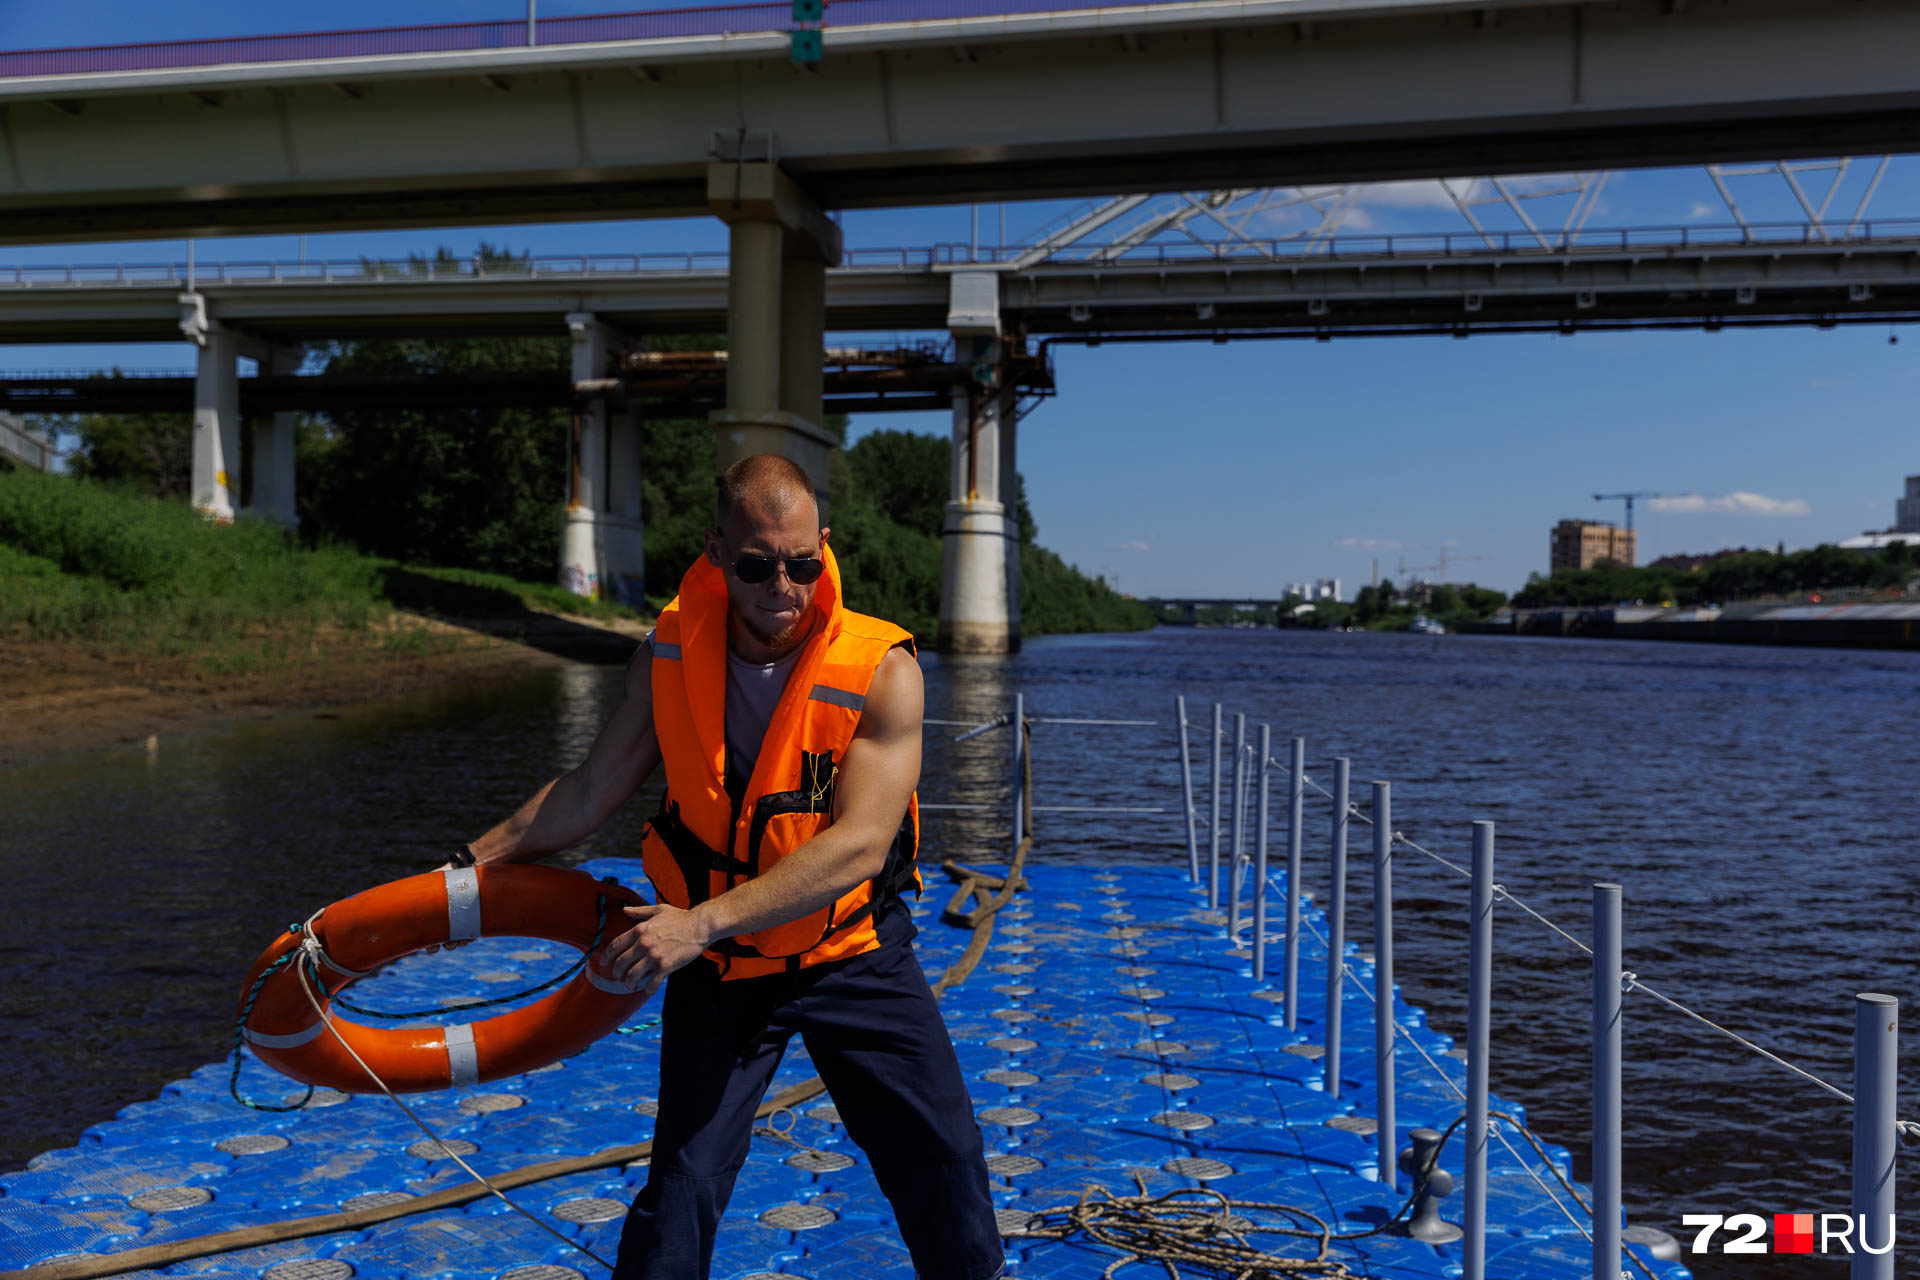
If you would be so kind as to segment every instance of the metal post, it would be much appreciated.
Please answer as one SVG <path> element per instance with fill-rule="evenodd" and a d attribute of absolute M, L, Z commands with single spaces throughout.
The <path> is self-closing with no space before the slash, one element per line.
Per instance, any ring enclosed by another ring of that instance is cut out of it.
<path fill-rule="evenodd" d="M 1257 837 L 1257 864 L 1253 903 L 1253 976 L 1256 983 L 1265 981 L 1266 917 L 1268 879 L 1269 793 L 1269 759 L 1271 739 L 1271 726 L 1264 724 L 1260 727 L 1259 744 L 1260 762 L 1259 767 Z"/>
<path fill-rule="evenodd" d="M 1221 704 L 1216 700 L 1213 704 L 1212 727 L 1212 741 L 1210 847 L 1209 910 L 1217 912 L 1219 905 L 1219 861 L 1221 837 L 1221 766 L 1220 757 L 1223 733 Z"/>
<path fill-rule="evenodd" d="M 1594 1194 L 1592 1261 L 1594 1277 L 1615 1277 L 1621 1274 L 1622 1116 L 1622 889 L 1618 884 L 1596 883 L 1593 887 L 1593 969 L 1592 973 L 1593 1107 L 1592 1189 Z"/>
<path fill-rule="evenodd" d="M 1340 1066 L 1342 1031 L 1342 1004 L 1344 992 L 1344 928 L 1347 839 L 1349 820 L 1349 792 L 1350 760 L 1336 757 L 1333 776 L 1334 808 L 1331 830 L 1331 890 L 1329 904 L 1329 956 L 1327 970 L 1327 1023 L 1325 1052 L 1323 1056 L 1323 1089 L 1331 1098 L 1340 1096 Z"/>
<path fill-rule="evenodd" d="M 534 47 L 537 43 L 535 12 L 536 0 L 527 0 L 526 37 L 526 43 L 529 48 Z"/>
<path fill-rule="evenodd" d="M 1377 1150 L 1379 1178 L 1389 1187 L 1395 1186 L 1397 1169 L 1394 1064 L 1394 978 L 1391 857 L 1392 833 L 1390 782 L 1372 782 L 1373 864 L 1375 1039 Z"/>
<path fill-rule="evenodd" d="M 1229 875 L 1231 901 L 1229 917 L 1229 935 L 1237 934 L 1244 841 L 1246 787 L 1247 783 L 1246 752 L 1246 713 L 1235 713 L 1235 728 L 1233 790 L 1231 799 L 1232 833 Z"/>
<path fill-rule="evenodd" d="M 1292 737 L 1289 773 L 1291 788 L 1287 877 L 1287 920 L 1284 976 L 1286 1025 L 1289 1030 L 1296 1029 L 1297 1017 L 1303 836 L 1304 768 L 1305 746 L 1304 737 Z"/>
<path fill-rule="evenodd" d="M 1485 820 L 1473 822 L 1473 838 L 1469 965 L 1467 1118 L 1463 1132 L 1466 1143 L 1463 1261 L 1465 1280 L 1485 1280 L 1489 1077 L 1494 823 Z"/>
<path fill-rule="evenodd" d="M 1189 859 L 1190 878 L 1197 886 L 1199 879 L 1196 812 L 1194 802 L 1188 726 L 1184 694 L 1176 696 L 1176 711 L 1179 727 L 1183 792 Z"/>
<path fill-rule="evenodd" d="M 1030 801 L 1025 791 L 1025 765 L 1026 737 L 1024 725 L 1024 694 L 1015 693 L 1013 702 L 1012 721 L 1013 739 L 1012 774 L 1012 847 L 1017 848 L 1025 833 L 1027 816 L 1026 809 Z"/>
<path fill-rule="evenodd" d="M 1852 1210 L 1860 1234 L 1850 1262 L 1850 1280 L 1894 1280 L 1893 1225 L 1895 1190 L 1898 1000 L 1890 995 L 1865 993 L 1856 996 Z M 1869 1247 L 1876 1240 L 1885 1241 L 1877 1252 Z"/>

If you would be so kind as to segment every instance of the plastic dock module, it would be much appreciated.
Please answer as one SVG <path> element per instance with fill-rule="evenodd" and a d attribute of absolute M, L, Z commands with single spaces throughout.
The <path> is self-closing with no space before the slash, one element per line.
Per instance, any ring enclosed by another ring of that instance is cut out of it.
<path fill-rule="evenodd" d="M 1063 1209 L 1081 1200 L 1179 1192 L 1188 1212 L 1218 1213 L 1224 1195 L 1241 1229 L 1288 1225 L 1306 1234 L 1248 1233 L 1255 1247 L 1281 1257 L 1314 1258 L 1326 1225 L 1328 1266 L 1303 1276 L 1452 1277 L 1461 1275 L 1461 1242 L 1432 1244 L 1389 1226 L 1413 1188 L 1379 1182 L 1373 1120 L 1372 999 L 1349 984 L 1340 1097 L 1322 1091 L 1326 972 L 1325 919 L 1305 902 L 1295 1028 L 1286 1029 L 1276 945 L 1265 984 L 1254 984 L 1250 957 L 1180 868 L 1041 868 L 1027 870 L 1030 887 L 996 917 L 990 948 L 970 977 L 943 997 L 943 1009 L 974 1098 L 1012 1278 L 1097 1277 L 1121 1254 L 1079 1232 L 1062 1235 Z M 38 1156 L 25 1171 L 0 1176 L 0 1271 L 405 1200 L 468 1182 L 466 1173 L 383 1096 L 318 1092 L 305 1108 L 281 1113 L 245 1109 L 230 1097 L 226 1063 L 208 1066 L 85 1132 L 79 1146 Z M 339 1232 L 177 1262 L 142 1275 L 266 1276 L 271 1280 L 564 1280 L 606 1274 L 576 1243 L 611 1261 L 626 1207 L 647 1177 L 643 1159 L 525 1185 L 508 1194 L 554 1229 L 548 1232 L 493 1197 Z M 717 1277 L 912 1277 L 911 1262 L 865 1160 L 824 1095 L 762 1122 L 720 1233 L 712 1274 Z M 558 1064 L 514 1078 L 407 1099 L 446 1144 L 485 1175 L 647 1140 L 655 1123 L 658 1035 L 649 1005 L 629 1028 Z M 1583 1212 L 1563 1188 L 1568 1153 L 1549 1144 L 1542 1156 L 1513 1125 L 1496 1125 L 1511 1145 L 1489 1144 L 1487 1273 L 1502 1280 L 1588 1274 Z M 574 957 L 555 943 L 486 938 L 455 953 L 412 957 L 354 986 L 355 1003 L 386 1009 L 460 1008 L 552 977 Z M 1416 1009 L 1396 1001 L 1399 1148 L 1412 1128 L 1446 1129 L 1464 1110 L 1465 1065 Z M 932 878 L 916 910 L 922 966 L 935 978 L 959 955 L 969 935 L 938 921 L 942 888 Z M 241 1096 L 272 1105 L 298 1100 L 304 1090 L 249 1059 L 239 1075 Z M 1458 1223 L 1465 1150 L 1456 1133 L 1438 1161 L 1456 1180 L 1438 1215 Z M 773 1086 L 775 1092 L 815 1074 L 796 1039 Z M 1679 1280 L 1691 1273 L 1642 1249 L 1632 1274 Z M 601 859 L 587 870 L 637 880 L 637 863 Z M 1347 959 L 1369 990 L 1372 968 L 1349 946 Z M 1494 1097 L 1490 1109 L 1524 1121 L 1521 1105 Z M 1270 938 L 1286 915 L 1269 903 Z"/>

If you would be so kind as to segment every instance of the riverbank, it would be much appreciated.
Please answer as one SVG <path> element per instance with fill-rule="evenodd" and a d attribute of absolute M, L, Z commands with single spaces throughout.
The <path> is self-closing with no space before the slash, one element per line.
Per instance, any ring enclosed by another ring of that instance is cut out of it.
<path fill-rule="evenodd" d="M 649 624 L 634 618 L 590 618 L 529 610 L 517 615 L 455 621 L 403 612 L 363 629 L 260 628 L 240 643 L 224 645 L 218 663 L 197 652 L 165 655 L 101 641 L 30 636 L 20 631 L 0 639 L 0 767 L 74 750 L 142 743 L 211 729 L 236 720 L 309 713 L 455 684 L 480 684 L 571 661 L 624 662 Z"/>
<path fill-rule="evenodd" d="M 1460 629 L 1473 634 L 1577 637 L 1609 640 L 1629 639 L 1851 648 L 1920 649 L 1920 603 L 1893 601 L 1826 603 L 1773 601 L 1735 604 L 1722 608 L 1691 606 L 1674 608 L 1654 606 L 1516 609 L 1484 622 L 1466 624 Z"/>

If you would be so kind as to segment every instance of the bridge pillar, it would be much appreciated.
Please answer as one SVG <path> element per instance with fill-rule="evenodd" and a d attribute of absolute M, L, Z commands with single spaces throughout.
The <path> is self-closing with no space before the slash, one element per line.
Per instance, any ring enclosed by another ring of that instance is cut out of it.
<path fill-rule="evenodd" d="M 829 464 L 835 441 L 822 425 L 825 268 L 840 261 L 841 232 L 769 158 L 750 160 L 741 157 L 708 167 L 709 209 L 729 225 L 728 354 L 727 407 L 710 415 L 718 471 L 753 453 L 774 453 L 793 459 L 812 477 L 824 524 L 828 514 Z"/>
<path fill-rule="evenodd" d="M 640 466 L 637 432 L 629 410 L 611 412 L 604 395 L 575 403 L 569 462 L 569 496 L 563 527 L 559 581 L 574 594 L 594 598 L 611 598 L 636 607 L 643 603 L 644 553 L 639 504 Z M 617 335 L 591 313 L 571 313 L 567 318 L 572 340 L 572 377 L 576 382 L 607 378 Z"/>
<path fill-rule="evenodd" d="M 255 421 L 253 430 L 252 480 L 248 512 L 276 521 L 290 530 L 297 529 L 295 457 L 295 413 L 283 411 Z M 307 352 L 303 346 L 275 348 L 264 362 L 270 372 L 277 375 L 298 374 Z"/>
<path fill-rule="evenodd" d="M 238 505 L 241 453 L 236 334 L 206 321 L 202 310 L 202 324 L 196 336 L 199 347 L 196 372 L 191 479 L 191 497 L 195 508 L 217 522 L 226 523 L 233 519 Z"/>
<path fill-rule="evenodd" d="M 945 506 L 939 648 L 952 653 L 997 654 L 1015 652 L 1019 648 L 1018 580 L 1018 528 L 1014 513 L 1015 470 L 1012 397 L 999 373 L 1002 348 L 997 337 L 955 338 L 961 362 L 976 365 L 976 380 L 954 391 L 952 498 Z"/>

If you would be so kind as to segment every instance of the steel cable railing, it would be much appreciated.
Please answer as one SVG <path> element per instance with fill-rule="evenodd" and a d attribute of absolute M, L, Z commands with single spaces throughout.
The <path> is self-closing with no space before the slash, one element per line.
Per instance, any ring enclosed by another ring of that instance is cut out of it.
<path fill-rule="evenodd" d="M 1595 1274 L 1613 1274 L 1625 1252 L 1620 1237 L 1619 995 L 1639 991 L 1799 1076 L 1854 1107 L 1854 1207 L 1866 1260 L 1856 1259 L 1856 1277 L 1891 1280 L 1894 1144 L 1920 1136 L 1920 1124 L 1896 1116 L 1895 1039 L 1898 1000 L 1867 992 L 1855 997 L 1856 1092 L 1850 1093 L 1652 987 L 1625 966 L 1619 950 L 1618 885 L 1595 884 L 1594 945 L 1590 945 L 1493 879 L 1493 823 L 1476 822 L 1472 869 L 1413 840 L 1392 825 L 1389 783 L 1375 782 L 1372 814 L 1347 800 L 1348 761 L 1335 760 L 1335 792 L 1320 785 L 1305 769 L 1303 739 L 1294 737 L 1291 763 L 1273 756 L 1266 725 L 1256 757 L 1261 818 L 1255 852 L 1242 856 L 1247 718 L 1236 714 L 1233 744 L 1235 779 L 1229 871 L 1233 915 L 1225 921 L 1237 937 L 1239 881 L 1250 863 L 1256 865 L 1261 899 L 1268 882 L 1266 800 L 1270 773 L 1287 778 L 1294 803 L 1289 828 L 1289 872 L 1281 882 L 1293 908 L 1300 902 L 1301 797 L 1310 790 L 1332 802 L 1336 904 L 1343 904 L 1346 831 L 1354 820 L 1374 828 L 1376 985 L 1392 983 L 1391 864 L 1397 849 L 1414 851 L 1470 881 L 1473 903 L 1469 975 L 1468 1110 L 1486 1116 L 1492 906 L 1506 901 L 1592 959 L 1595 1051 L 1595 1197 L 1593 1241 Z M 1220 703 L 1215 702 L 1212 727 L 1188 719 L 1184 695 L 1176 700 L 1191 865 L 1199 882 L 1198 804 L 1193 800 L 1190 734 L 1204 733 L 1212 766 L 1212 808 L 1219 813 L 1220 757 L 1227 742 Z M 1483 1149 L 1469 1151 L 1466 1280 L 1483 1280 L 1485 1260 L 1485 1168 Z M 1392 1178 L 1392 1035 L 1376 1016 L 1376 1086 L 1378 1097 L 1381 1177 Z M 1338 1094 L 1339 981 L 1329 978 L 1327 1088 Z M 1289 1026 L 1299 942 L 1299 924 L 1291 917 L 1286 933 Z M 1217 911 L 1221 832 L 1210 831 L 1211 902 Z M 1878 1252 L 1866 1245 L 1868 1222 L 1888 1219 L 1888 1245 Z M 1261 974 L 1268 933 L 1257 922 L 1251 950 L 1256 975 Z M 1339 938 L 1344 906 L 1335 906 L 1332 922 Z M 1405 1033 L 1389 1015 L 1394 1032 Z"/>

